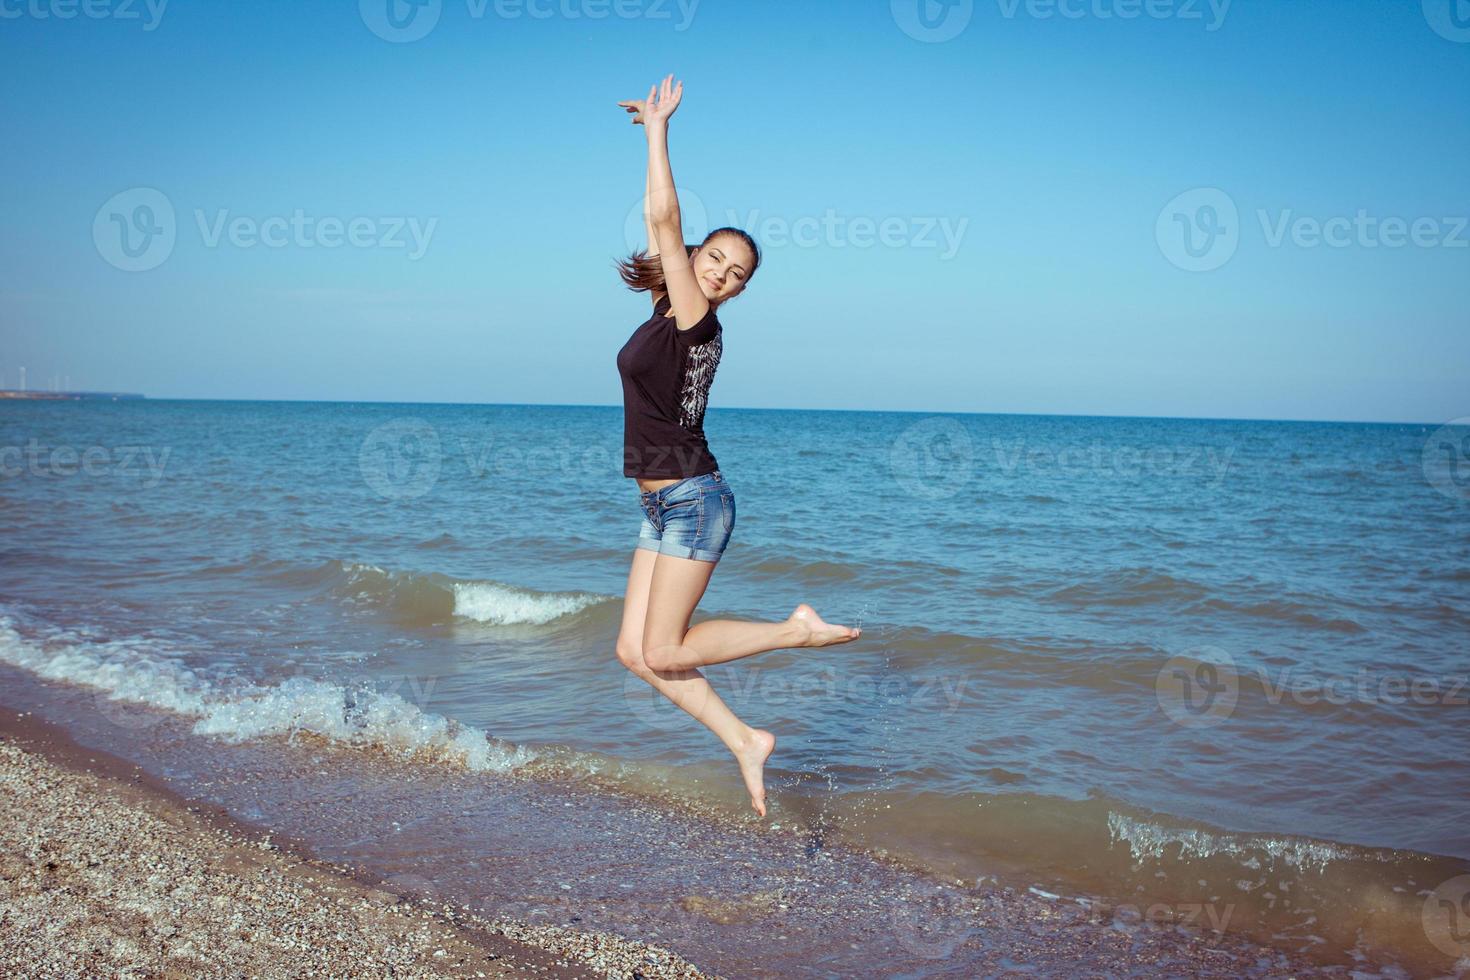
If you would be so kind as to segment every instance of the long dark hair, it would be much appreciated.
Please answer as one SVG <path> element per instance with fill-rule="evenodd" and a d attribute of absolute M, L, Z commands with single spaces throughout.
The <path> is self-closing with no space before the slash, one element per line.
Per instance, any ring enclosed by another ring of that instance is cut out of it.
<path fill-rule="evenodd" d="M 657 255 L 650 256 L 645 249 L 617 262 L 618 273 L 631 291 L 667 291 L 661 261 Z M 761 254 L 758 244 L 745 231 L 732 227 L 722 227 L 710 232 L 699 246 L 685 244 L 687 255 L 692 256 L 695 250 L 709 244 L 716 237 L 723 234 L 733 235 L 741 239 L 754 255 L 754 266 L 747 271 L 746 283 L 752 278 L 761 263 Z"/>

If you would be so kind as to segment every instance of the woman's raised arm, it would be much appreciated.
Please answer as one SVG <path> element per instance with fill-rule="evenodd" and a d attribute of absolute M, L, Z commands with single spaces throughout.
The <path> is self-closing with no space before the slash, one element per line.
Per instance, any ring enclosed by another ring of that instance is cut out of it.
<path fill-rule="evenodd" d="M 669 119 L 677 108 L 682 96 L 682 82 L 674 86 L 672 74 L 663 81 L 657 100 L 651 87 L 643 114 L 649 150 L 649 215 L 676 324 L 682 329 L 688 329 L 699 323 L 709 311 L 709 303 L 697 282 L 683 239 L 681 216 L 668 154 L 667 140 Z"/>
<path fill-rule="evenodd" d="M 657 258 L 660 253 L 660 247 L 651 217 L 651 166 L 645 172 L 645 191 L 643 201 L 643 214 L 645 222 L 647 246 L 644 253 L 650 258 Z M 625 100 L 617 103 L 632 115 L 631 124 L 643 125 L 646 100 Z M 653 288 L 650 292 L 653 305 L 655 309 L 666 294 L 665 290 Z"/>

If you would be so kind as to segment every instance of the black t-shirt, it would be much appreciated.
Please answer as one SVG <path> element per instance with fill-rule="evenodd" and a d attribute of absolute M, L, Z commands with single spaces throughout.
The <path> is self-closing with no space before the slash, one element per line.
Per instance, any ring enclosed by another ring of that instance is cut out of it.
<path fill-rule="evenodd" d="M 679 330 L 671 310 L 671 302 L 666 295 L 659 302 L 652 317 L 637 329 L 616 356 L 624 393 L 624 476 L 648 478 L 684 478 L 706 474 L 719 469 L 705 438 L 703 422 L 708 395 L 722 352 L 722 331 L 713 307 L 688 331 Z"/>

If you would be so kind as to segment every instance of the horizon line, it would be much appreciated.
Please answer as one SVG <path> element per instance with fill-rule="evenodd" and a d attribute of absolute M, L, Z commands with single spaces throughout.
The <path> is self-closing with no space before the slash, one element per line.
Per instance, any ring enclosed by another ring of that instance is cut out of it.
<path fill-rule="evenodd" d="M 771 407 L 767 406 L 709 406 L 707 411 L 838 412 L 884 414 L 913 414 L 935 416 L 1004 416 L 1011 417 L 1233 422 L 1269 422 L 1293 424 L 1328 424 L 1438 427 L 1450 422 L 1349 419 L 1287 419 L 1263 417 L 1183 416 L 1149 415 L 1087 414 L 1060 412 L 971 411 L 953 410 Z M 159 397 L 138 395 L 128 401 L 288 404 L 386 405 L 426 405 L 450 407 L 517 407 L 622 409 L 621 404 L 428 401 L 375 401 L 331 399 Z M 0 403 L 65 401 L 65 399 L 0 399 Z"/>

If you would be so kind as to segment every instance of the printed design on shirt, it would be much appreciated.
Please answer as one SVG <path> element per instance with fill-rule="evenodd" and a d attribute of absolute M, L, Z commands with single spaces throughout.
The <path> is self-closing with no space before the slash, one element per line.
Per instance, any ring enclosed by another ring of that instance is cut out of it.
<path fill-rule="evenodd" d="M 683 427 L 695 431 L 701 430 L 709 393 L 722 352 L 722 330 L 709 342 L 689 348 L 683 378 L 680 395 L 681 414 L 680 423 Z"/>

